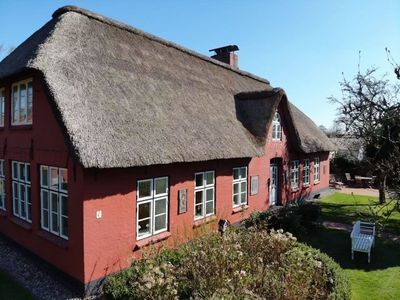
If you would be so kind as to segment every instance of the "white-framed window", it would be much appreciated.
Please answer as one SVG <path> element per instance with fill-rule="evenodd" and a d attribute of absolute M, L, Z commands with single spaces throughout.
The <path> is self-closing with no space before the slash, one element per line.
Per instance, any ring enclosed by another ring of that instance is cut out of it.
<path fill-rule="evenodd" d="M 0 90 L 0 127 L 4 127 L 5 113 L 5 89 L 3 88 L 1 89 Z"/>
<path fill-rule="evenodd" d="M 157 177 L 159 178 L 140 180 L 137 183 L 137 222 L 136 226 L 137 230 L 137 239 L 141 239 L 167 231 L 168 225 L 168 177 Z"/>
<path fill-rule="evenodd" d="M 297 189 L 299 186 L 299 161 L 297 160 L 295 160 L 291 162 L 291 188 L 293 189 Z"/>
<path fill-rule="evenodd" d="M 242 205 L 246 205 L 247 203 L 247 167 L 239 167 L 233 169 L 233 207 L 238 207 Z"/>
<path fill-rule="evenodd" d="M 11 125 L 27 125 L 32 124 L 33 116 L 33 88 L 32 81 L 33 80 L 29 79 L 24 81 L 19 82 L 12 85 L 11 118 Z"/>
<path fill-rule="evenodd" d="M 315 158 L 314 159 L 314 182 L 316 183 L 320 181 L 320 162 L 318 157 L 317 157 Z"/>
<path fill-rule="evenodd" d="M 195 193 L 194 198 L 195 202 L 194 209 L 194 216 L 195 220 L 203 218 L 207 216 L 213 215 L 215 212 L 215 171 L 207 171 L 205 172 L 201 172 L 195 173 Z"/>
<path fill-rule="evenodd" d="M 41 213 L 41 228 L 53 234 L 65 239 L 68 239 L 68 173 L 67 169 L 63 168 L 48 166 L 44 165 L 40 165 L 40 181 Z"/>
<path fill-rule="evenodd" d="M 5 210 L 6 210 L 6 201 L 5 184 L 6 180 L 5 173 L 5 161 L 4 159 L 0 159 L 0 209 Z"/>
<path fill-rule="evenodd" d="M 309 159 L 304 159 L 303 172 L 303 185 L 309 185 L 310 183 L 310 163 Z"/>
<path fill-rule="evenodd" d="M 272 139 L 275 140 L 281 140 L 282 138 L 282 131 L 281 118 L 279 113 L 277 112 L 276 111 L 272 122 Z"/>
<path fill-rule="evenodd" d="M 13 205 L 13 214 L 17 217 L 26 221 L 30 223 L 32 222 L 32 216 L 31 189 L 30 168 L 30 164 L 24 162 L 12 161 L 12 183 Z"/>

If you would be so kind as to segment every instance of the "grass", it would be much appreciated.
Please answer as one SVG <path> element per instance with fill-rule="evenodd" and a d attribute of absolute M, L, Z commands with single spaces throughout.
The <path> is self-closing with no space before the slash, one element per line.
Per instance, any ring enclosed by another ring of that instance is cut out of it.
<path fill-rule="evenodd" d="M 322 228 L 309 235 L 300 237 L 299 241 L 304 242 L 326 253 L 334 259 L 345 271 L 350 279 L 352 291 L 352 299 L 357 300 L 366 299 L 370 300 L 377 299 L 400 299 L 400 245 L 389 242 L 384 242 L 378 239 L 375 246 L 372 251 L 370 264 L 368 264 L 367 258 L 367 254 L 356 252 L 354 261 L 351 260 L 350 243 L 349 233 L 336 230 Z"/>
<path fill-rule="evenodd" d="M 10 299 L 17 300 L 21 299 L 22 300 L 31 300 L 35 299 L 30 293 L 23 288 L 16 282 L 5 273 L 1 271 L 0 272 L 0 300 L 6 300 Z"/>
<path fill-rule="evenodd" d="M 385 218 L 385 212 L 389 209 L 393 208 L 394 203 L 389 203 L 386 208 L 379 204 L 378 198 L 369 196 L 352 195 L 339 193 L 328 196 L 317 203 L 322 208 L 322 220 L 353 224 L 357 219 L 368 220 L 372 220 L 384 226 L 383 228 L 385 231 L 400 235 L 400 211 L 394 211 L 389 218 Z M 371 211 L 375 212 L 377 219 L 373 219 L 371 216 Z"/>

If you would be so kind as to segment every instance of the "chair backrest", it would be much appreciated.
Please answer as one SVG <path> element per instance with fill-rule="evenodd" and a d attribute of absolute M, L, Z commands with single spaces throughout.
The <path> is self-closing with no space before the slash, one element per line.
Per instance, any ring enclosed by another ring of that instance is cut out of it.
<path fill-rule="evenodd" d="M 348 180 L 351 180 L 351 176 L 350 173 L 345 173 L 346 179 L 346 180 L 350 181 Z"/>

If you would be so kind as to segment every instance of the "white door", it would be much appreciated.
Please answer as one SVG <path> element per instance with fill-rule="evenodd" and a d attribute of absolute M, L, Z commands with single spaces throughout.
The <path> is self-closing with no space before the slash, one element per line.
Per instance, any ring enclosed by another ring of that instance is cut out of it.
<path fill-rule="evenodd" d="M 278 196 L 278 165 L 276 164 L 271 164 L 270 167 L 270 185 L 269 189 L 270 205 L 275 205 L 277 204 Z"/>

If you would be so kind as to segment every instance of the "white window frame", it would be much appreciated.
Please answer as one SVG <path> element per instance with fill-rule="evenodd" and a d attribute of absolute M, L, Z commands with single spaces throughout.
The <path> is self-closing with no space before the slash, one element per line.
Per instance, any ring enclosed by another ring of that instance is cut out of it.
<path fill-rule="evenodd" d="M 41 227 L 42 229 L 62 238 L 68 241 L 68 231 L 65 235 L 62 231 L 62 224 L 65 219 L 67 226 L 69 232 L 69 228 L 68 224 L 69 220 L 68 211 L 68 185 L 66 190 L 61 188 L 62 184 L 61 175 L 62 172 L 66 172 L 67 177 L 68 179 L 68 170 L 65 168 L 53 167 L 55 166 L 40 165 L 40 195 Z M 51 185 L 51 170 L 57 170 L 57 185 Z M 55 195 L 57 201 L 56 209 L 53 213 L 53 206 L 52 195 Z M 43 170 L 47 169 L 47 184 L 44 184 Z M 52 225 L 54 218 L 57 222 L 57 228 L 55 231 Z M 44 203 L 45 199 L 44 198 L 44 193 L 47 193 L 47 207 L 46 209 Z M 63 213 L 62 208 L 66 201 L 66 206 L 67 214 Z M 45 225 L 44 219 L 47 219 L 47 227 Z M 47 218 L 45 216 L 47 212 Z"/>
<path fill-rule="evenodd" d="M 232 186 L 232 200 L 233 208 L 239 207 L 245 205 L 247 205 L 248 197 L 248 185 L 247 180 L 248 176 L 247 171 L 247 167 L 245 166 L 246 167 L 241 167 L 233 168 L 233 172 L 232 179 L 233 177 Z M 234 200 L 235 196 L 239 196 L 239 203 L 235 204 Z M 239 176 L 236 180 L 233 174 L 235 174 L 235 170 L 238 172 Z M 245 171 L 245 176 L 243 179 L 241 176 L 242 172 L 240 172 L 244 169 Z M 240 196 L 245 193 L 245 197 L 244 201 L 242 201 L 242 197 Z M 237 193 L 235 193 L 235 185 L 238 186 Z M 242 190 L 242 183 L 244 183 L 245 189 L 246 190 Z"/>
<path fill-rule="evenodd" d="M 27 125 L 31 125 L 33 122 L 33 83 L 32 78 L 17 82 L 12 85 L 11 92 L 11 126 Z M 24 85 L 25 89 L 25 97 L 24 104 L 26 109 L 25 114 L 25 118 L 21 120 L 21 113 L 20 109 L 21 105 L 21 89 Z M 30 103 L 31 115 L 32 113 L 31 119 L 28 121 L 29 102 Z M 29 84 L 31 88 L 31 95 L 29 96 L 28 92 L 28 88 Z M 16 118 L 15 109 L 19 111 L 18 115 Z M 18 91 L 15 98 L 15 88 Z M 18 104 L 15 106 L 15 102 Z"/>
<path fill-rule="evenodd" d="M 314 183 L 318 183 L 320 180 L 320 162 L 319 157 L 315 157 L 314 160 Z"/>
<path fill-rule="evenodd" d="M 6 211 L 6 195 L 5 188 L 6 184 L 5 167 L 5 161 L 4 159 L 0 159 L 0 209 Z"/>
<path fill-rule="evenodd" d="M 304 159 L 303 166 L 303 186 L 308 186 L 310 183 L 310 160 L 308 159 Z"/>
<path fill-rule="evenodd" d="M 4 127 L 5 119 L 5 88 L 0 88 L 0 127 Z"/>
<path fill-rule="evenodd" d="M 215 182 L 216 180 L 215 175 L 215 171 L 206 171 L 202 172 L 199 172 L 195 173 L 194 178 L 194 187 L 195 185 L 194 194 L 194 220 L 198 220 L 214 215 L 216 210 L 215 205 Z M 199 176 L 197 175 L 202 175 L 203 179 L 203 184 L 200 186 L 196 186 L 196 176 Z M 196 193 L 199 193 L 197 192 L 202 192 L 202 202 L 198 204 L 196 204 Z M 207 204 L 212 202 L 213 207 L 213 211 L 210 213 L 206 213 Z M 213 176 L 213 180 L 212 184 L 207 184 L 207 174 L 212 174 Z M 196 216 L 196 207 L 201 205 L 202 207 L 202 215 Z M 207 191 L 210 191 L 208 190 L 212 190 L 212 198 L 211 200 L 207 200 Z"/>
<path fill-rule="evenodd" d="M 292 160 L 291 165 L 291 188 L 294 189 L 298 189 L 299 187 L 299 160 Z"/>
<path fill-rule="evenodd" d="M 12 175 L 13 214 L 15 216 L 32 224 L 32 202 L 31 193 L 30 170 L 30 163 L 23 162 L 17 161 L 12 161 L 12 169 L 11 167 Z M 22 188 L 24 191 L 24 201 L 22 201 L 21 194 Z M 21 177 L 21 167 L 23 167 L 23 177 Z M 22 207 L 25 211 L 25 215 L 22 214 Z"/>
<path fill-rule="evenodd" d="M 159 177 L 146 179 L 137 181 L 137 190 L 136 197 L 137 201 L 136 208 L 136 236 L 137 240 L 139 240 L 153 236 L 159 234 L 168 230 L 169 220 L 168 221 L 169 213 L 169 182 L 168 177 L 164 176 L 165 177 Z M 142 182 L 146 182 L 150 181 L 150 196 L 140 197 L 139 194 L 139 187 Z M 149 217 L 147 218 L 139 219 L 139 206 L 148 203 L 150 204 L 149 213 Z M 139 234 L 139 221 L 149 219 L 149 232 L 145 234 Z M 156 182 L 159 180 L 166 180 L 166 192 L 158 194 L 156 192 Z M 165 214 L 165 227 L 155 231 L 155 222 L 157 217 L 163 216 Z M 165 199 L 165 212 L 156 215 L 156 205 L 157 201 L 161 201 Z"/>
<path fill-rule="evenodd" d="M 275 112 L 272 122 L 272 140 L 277 141 L 281 141 L 282 139 L 282 128 L 281 117 L 279 113 L 280 112 Z"/>

